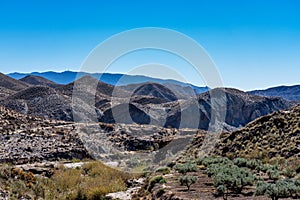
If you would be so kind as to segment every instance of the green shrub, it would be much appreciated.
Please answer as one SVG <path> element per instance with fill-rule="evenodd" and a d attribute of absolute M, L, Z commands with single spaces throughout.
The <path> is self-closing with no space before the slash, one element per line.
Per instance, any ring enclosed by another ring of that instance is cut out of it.
<path fill-rule="evenodd" d="M 203 158 L 198 160 L 197 163 L 198 164 L 199 164 L 203 165 L 207 167 L 213 164 L 233 164 L 233 162 L 227 158 L 225 157 L 205 157 Z"/>
<path fill-rule="evenodd" d="M 180 176 L 179 181 L 181 185 L 185 185 L 187 188 L 189 192 L 190 190 L 190 188 L 192 184 L 196 183 L 197 179 L 197 178 L 196 176 L 192 176 L 186 175 L 181 177 Z"/>
<path fill-rule="evenodd" d="M 284 198 L 293 197 L 293 195 L 298 194 L 300 189 L 298 181 L 293 180 L 289 179 L 285 179 L 287 180 L 280 180 L 275 183 L 271 183 L 261 182 L 257 183 L 255 194 L 257 196 L 263 195 L 267 195 L 269 197 L 273 200 L 277 200 L 280 198 Z"/>
<path fill-rule="evenodd" d="M 222 168 L 231 166 L 233 165 L 217 164 L 212 164 L 207 168 L 206 172 L 209 177 L 211 177 L 217 174 L 221 169 Z"/>
<path fill-rule="evenodd" d="M 277 169 L 271 168 L 267 170 L 267 174 L 271 180 L 272 179 L 274 181 L 278 180 L 279 179 L 281 175 L 281 171 Z"/>
<path fill-rule="evenodd" d="M 156 171 L 156 172 L 160 173 L 164 174 L 163 175 L 171 173 L 170 172 L 170 168 L 168 167 L 160 167 L 162 168 L 158 168 Z"/>
<path fill-rule="evenodd" d="M 180 164 L 176 164 L 174 167 L 175 170 L 182 174 L 186 174 L 188 172 L 194 172 L 198 171 L 198 166 L 195 164 L 191 162 L 186 162 L 188 163 Z"/>
<path fill-rule="evenodd" d="M 296 176 L 296 172 L 294 171 L 290 168 L 286 168 L 283 172 L 283 175 L 289 178 L 292 178 Z"/>
<path fill-rule="evenodd" d="M 217 188 L 222 185 L 226 187 L 228 189 L 237 193 L 240 193 L 244 187 L 244 186 L 249 185 L 253 185 L 254 181 L 255 181 L 255 177 L 248 169 L 244 168 L 240 168 L 235 165 L 227 165 L 222 164 L 217 168 L 215 168 L 214 175 L 214 186 Z"/>
<path fill-rule="evenodd" d="M 246 167 L 247 165 L 247 159 L 243 158 L 235 158 L 233 161 L 234 164 L 240 167 Z"/>
<path fill-rule="evenodd" d="M 158 183 L 162 184 L 167 182 L 165 178 L 162 176 L 155 176 L 151 178 L 149 182 L 147 190 L 150 192 L 151 192 L 155 185 Z"/>
<path fill-rule="evenodd" d="M 262 161 L 260 160 L 254 159 L 250 159 L 252 160 L 247 160 L 246 164 L 246 168 L 247 167 L 254 170 L 259 170 L 257 171 L 261 170 L 261 169 L 263 165 Z"/>

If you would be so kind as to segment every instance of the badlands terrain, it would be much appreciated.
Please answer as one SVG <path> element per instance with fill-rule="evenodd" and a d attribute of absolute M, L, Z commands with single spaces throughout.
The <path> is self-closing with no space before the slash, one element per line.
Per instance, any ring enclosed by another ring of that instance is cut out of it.
<path fill-rule="evenodd" d="M 85 74 L 77 80 L 70 76 L 65 80 L 56 74 L 47 77 L 32 75 L 21 75 L 16 79 L 0 73 L 0 199 L 180 199 L 259 199 L 298 198 L 300 194 L 300 137 L 299 86 L 272 88 L 267 90 L 246 92 L 231 88 L 216 88 L 208 91 L 207 87 L 202 88 L 172 81 L 151 80 L 143 77 L 145 81 L 137 82 L 142 77 L 127 77 L 126 84 L 116 84 L 116 82 L 100 81 L 91 74 Z M 202 143 L 211 144 L 214 148 L 204 156 Z M 196 121 L 190 117 L 196 110 L 199 115 Z M 214 118 L 213 112 L 225 112 L 222 116 Z M 216 101 L 217 108 L 213 106 L 213 97 L 223 97 Z M 105 80 L 118 80 L 112 75 Z M 206 139 L 218 136 L 215 142 Z"/>

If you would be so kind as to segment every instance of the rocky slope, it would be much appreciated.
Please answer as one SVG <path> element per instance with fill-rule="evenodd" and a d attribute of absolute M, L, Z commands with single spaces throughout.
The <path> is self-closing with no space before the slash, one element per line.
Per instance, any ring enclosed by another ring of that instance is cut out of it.
<path fill-rule="evenodd" d="M 1 73 L 0 74 L 0 87 L 8 89 L 14 91 L 19 91 L 24 89 L 30 86 L 28 84 L 18 80 L 12 78 Z"/>
<path fill-rule="evenodd" d="M 32 162 L 39 162 L 47 160 L 73 159 L 74 158 L 89 158 L 89 156 L 77 134 L 73 130 L 75 125 L 66 122 L 49 120 L 33 117 L 28 115 L 24 115 L 0 106 L 0 163 L 5 162 L 11 162 L 17 164 Z"/>
<path fill-rule="evenodd" d="M 16 80 L 12 78 L 1 73 L 0 74 L 0 100 L 3 99 L 4 99 L 13 94 L 17 92 L 18 91 L 22 90 L 29 87 L 29 85 L 28 84 L 18 80 Z"/>
<path fill-rule="evenodd" d="M 262 96 L 267 96 L 280 97 L 290 101 L 300 101 L 300 85 L 295 85 L 293 86 L 283 86 L 275 87 L 264 90 L 257 90 L 248 92 L 251 94 L 254 94 Z"/>
<path fill-rule="evenodd" d="M 200 115 L 199 129 L 207 130 L 211 119 L 211 95 L 213 94 L 216 99 L 219 110 L 216 111 L 220 113 L 226 112 L 225 120 L 223 125 L 225 129 L 232 127 L 240 127 L 244 126 L 251 121 L 257 118 L 271 113 L 279 110 L 286 109 L 292 106 L 292 104 L 280 98 L 268 97 L 263 97 L 252 95 L 246 93 L 235 89 L 225 88 L 218 88 L 205 93 L 199 95 L 197 98 L 198 106 L 192 101 L 187 101 L 180 105 L 182 107 L 172 108 L 172 111 L 168 113 L 168 116 L 166 125 L 169 126 L 176 127 L 176 125 L 180 123 L 181 116 L 189 116 L 189 112 L 190 113 L 198 107 Z M 186 126 L 188 126 L 188 120 Z"/>
<path fill-rule="evenodd" d="M 276 158 L 280 157 L 287 158 L 293 157 L 298 159 L 300 156 L 300 105 L 298 105 L 289 110 L 276 112 L 253 121 L 243 128 L 237 131 L 230 133 L 224 133 L 221 138 L 221 139 L 216 148 L 216 153 L 233 157 L 246 157 L 266 159 Z"/>
<path fill-rule="evenodd" d="M 33 86 L 28 88 L 14 94 L 1 101 L 0 100 L 0 104 L 6 107 L 14 110 L 24 114 L 28 114 L 33 116 L 37 116 L 46 118 L 59 120 L 72 121 L 74 120 L 72 104 L 72 100 L 69 96 L 64 95 L 52 88 L 45 86 Z M 76 98 L 74 101 L 78 101 L 76 109 L 76 119 L 94 118 L 96 114 L 100 117 L 102 112 L 95 110 L 94 106 L 90 106 L 85 101 L 81 101 Z"/>

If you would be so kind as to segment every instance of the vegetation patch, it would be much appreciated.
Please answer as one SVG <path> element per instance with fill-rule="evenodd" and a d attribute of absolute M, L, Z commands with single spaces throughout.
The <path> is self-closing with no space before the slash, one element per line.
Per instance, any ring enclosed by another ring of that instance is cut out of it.
<path fill-rule="evenodd" d="M 104 199 L 106 194 L 113 192 L 126 190 L 126 180 L 132 178 L 132 176 L 117 170 L 110 168 L 98 161 L 95 161 L 85 164 L 80 168 L 71 169 L 62 167 L 54 172 L 53 176 L 49 178 L 41 177 L 43 176 L 35 177 L 32 173 L 28 173 L 8 165 L 1 165 L 0 174 L 1 189 L 7 191 L 11 191 L 9 194 L 11 199 L 18 199 L 22 198 L 35 199 L 61 199 L 78 200 L 83 199 L 87 200 L 100 199 Z"/>

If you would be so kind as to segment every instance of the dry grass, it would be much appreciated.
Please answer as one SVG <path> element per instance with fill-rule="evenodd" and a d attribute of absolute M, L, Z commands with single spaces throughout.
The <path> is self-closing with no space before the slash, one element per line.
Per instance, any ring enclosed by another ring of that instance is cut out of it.
<path fill-rule="evenodd" d="M 34 177 L 32 173 L 27 173 L 23 171 L 7 165 L 1 167 L 0 180 L 1 184 L 0 189 L 10 191 L 10 199 L 17 199 L 23 197 L 31 199 L 59 199 L 78 200 L 83 199 L 87 200 L 100 199 L 104 199 L 106 194 L 119 191 L 126 190 L 126 186 L 125 181 L 133 176 L 111 168 L 97 161 L 93 161 L 84 165 L 80 168 L 73 169 L 61 168 L 57 170 L 51 178 L 38 177 Z"/>

